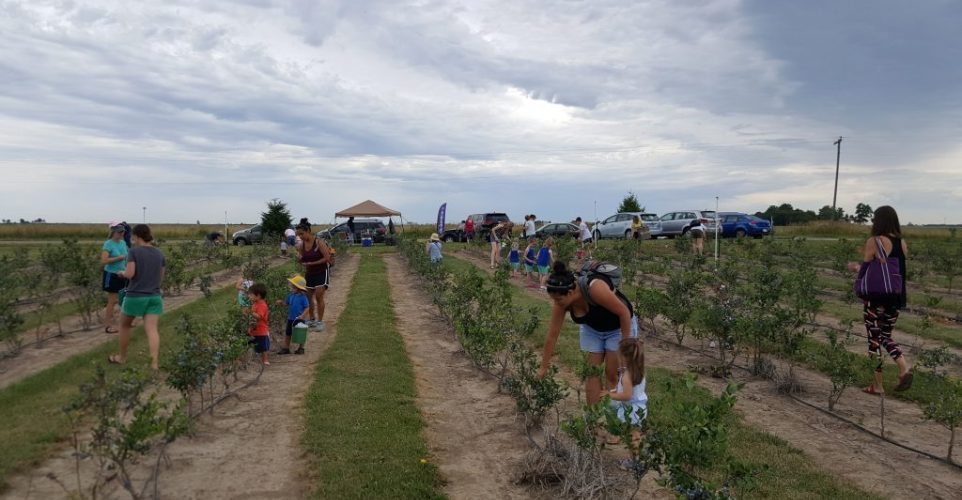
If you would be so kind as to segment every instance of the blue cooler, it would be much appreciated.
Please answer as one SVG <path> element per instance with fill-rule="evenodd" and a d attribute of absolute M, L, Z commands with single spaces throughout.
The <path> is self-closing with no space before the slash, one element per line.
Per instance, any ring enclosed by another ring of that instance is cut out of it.
<path fill-rule="evenodd" d="M 373 246 L 373 242 L 372 238 L 368 237 L 366 237 L 362 239 L 362 247 L 371 247 Z"/>

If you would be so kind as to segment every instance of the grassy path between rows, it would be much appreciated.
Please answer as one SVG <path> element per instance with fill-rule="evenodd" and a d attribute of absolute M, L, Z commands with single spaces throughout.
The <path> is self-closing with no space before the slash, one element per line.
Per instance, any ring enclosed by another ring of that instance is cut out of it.
<path fill-rule="evenodd" d="M 311 468 L 316 479 L 315 498 L 443 498 L 440 479 L 436 468 L 429 460 L 427 447 L 422 435 L 425 425 L 415 403 L 416 390 L 414 372 L 397 328 L 384 261 L 378 255 L 363 254 L 344 310 L 339 317 L 337 337 L 319 362 L 306 401 L 306 428 L 302 443 L 311 459 Z"/>
<path fill-rule="evenodd" d="M 7 488 L 6 479 L 9 474 L 41 461 L 69 436 L 69 429 L 62 408 L 78 394 L 79 385 L 93 377 L 96 366 L 106 364 L 106 356 L 117 351 L 117 342 L 106 342 L 86 352 L 74 356 L 63 362 L 0 390 L 0 445 L 0 492 Z M 160 318 L 161 356 L 179 345 L 176 327 L 181 317 L 188 315 L 198 320 L 213 319 L 233 304 L 236 294 L 235 286 L 231 285 L 218 290 L 208 301 L 202 298 Z M 129 350 L 129 363 L 146 367 L 149 361 L 146 339 L 142 326 L 134 329 Z M 104 335 L 98 331 L 91 331 L 89 335 Z M 112 367 L 112 371 L 119 373 L 120 367 Z"/>
<path fill-rule="evenodd" d="M 758 476 L 753 489 L 744 492 L 736 491 L 738 498 L 852 498 L 869 499 L 878 497 L 855 487 L 845 484 L 835 477 L 819 469 L 818 465 L 801 451 L 777 436 L 752 428 L 736 413 L 731 413 L 728 424 L 731 431 L 729 445 L 729 455 L 742 464 L 763 471 Z M 707 402 L 711 394 L 705 389 L 696 390 L 693 397 L 666 391 L 669 380 L 681 381 L 680 375 L 670 370 L 650 367 L 646 369 L 648 392 L 651 413 L 669 411 L 675 399 L 681 398 L 694 404 Z M 566 320 L 556 345 L 555 358 L 572 371 L 581 363 L 583 355 L 580 349 L 578 326 Z M 537 300 L 516 287 L 512 289 L 514 303 L 523 309 L 535 308 L 542 326 L 532 339 L 534 347 L 542 350 L 544 341 L 543 329 L 547 325 L 551 306 L 547 300 Z M 470 262 L 447 255 L 443 264 L 456 273 L 462 273 L 475 266 Z M 707 471 L 711 477 L 722 477 L 724 470 Z M 659 420 L 670 421 L 674 418 L 670 415 L 662 415 Z"/>

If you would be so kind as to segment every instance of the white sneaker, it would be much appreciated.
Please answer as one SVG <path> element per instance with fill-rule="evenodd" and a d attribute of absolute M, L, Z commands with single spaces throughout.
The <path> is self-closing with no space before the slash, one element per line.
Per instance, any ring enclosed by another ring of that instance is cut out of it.
<path fill-rule="evenodd" d="M 317 331 L 319 332 L 323 332 L 325 328 L 325 323 L 321 320 L 317 321 L 316 320 L 315 326 Z"/>

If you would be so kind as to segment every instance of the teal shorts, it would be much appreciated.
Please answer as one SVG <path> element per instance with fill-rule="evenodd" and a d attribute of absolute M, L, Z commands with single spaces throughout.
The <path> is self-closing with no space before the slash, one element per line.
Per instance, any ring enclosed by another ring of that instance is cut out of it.
<path fill-rule="evenodd" d="M 137 297 L 126 296 L 123 302 L 122 309 L 122 313 L 127 316 L 134 317 L 142 317 L 146 315 L 161 315 L 163 312 L 163 298 L 159 295 L 153 295 L 155 296 Z"/>
<path fill-rule="evenodd" d="M 539 273 L 543 275 L 547 275 L 551 272 L 549 266 L 538 266 Z"/>
<path fill-rule="evenodd" d="M 520 263 L 518 262 L 511 262 L 510 265 L 512 269 L 513 270 L 517 271 L 519 269 L 520 265 Z"/>
<path fill-rule="evenodd" d="M 534 273 L 535 269 L 535 266 L 531 264 L 527 264 L 527 262 L 524 266 L 527 273 Z"/>

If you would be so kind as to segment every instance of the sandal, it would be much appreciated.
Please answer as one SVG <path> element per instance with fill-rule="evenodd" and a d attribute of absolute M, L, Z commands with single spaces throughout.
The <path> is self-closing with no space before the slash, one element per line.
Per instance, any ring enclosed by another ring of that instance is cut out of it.
<path fill-rule="evenodd" d="M 305 351 L 303 347 L 301 347 L 294 351 L 294 354 L 301 355 L 305 354 Z"/>
<path fill-rule="evenodd" d="M 291 353 L 290 349 L 286 348 L 283 348 L 276 352 L 277 355 L 287 355 L 291 354 Z"/>
<path fill-rule="evenodd" d="M 119 333 L 119 330 L 110 326 L 106 326 L 104 331 L 108 334 L 114 334 Z"/>
<path fill-rule="evenodd" d="M 108 363 L 112 364 L 123 365 L 125 364 L 125 361 L 121 361 L 119 357 L 119 354 L 112 354 L 114 355 L 109 355 L 107 359 Z"/>
<path fill-rule="evenodd" d="M 895 391 L 901 392 L 907 390 L 912 387 L 913 377 L 914 379 L 913 373 L 910 371 L 899 377 L 899 382 L 895 389 Z"/>
<path fill-rule="evenodd" d="M 869 386 L 867 387 L 862 389 L 862 392 L 872 395 L 881 395 L 885 393 L 876 390 L 874 386 Z"/>

